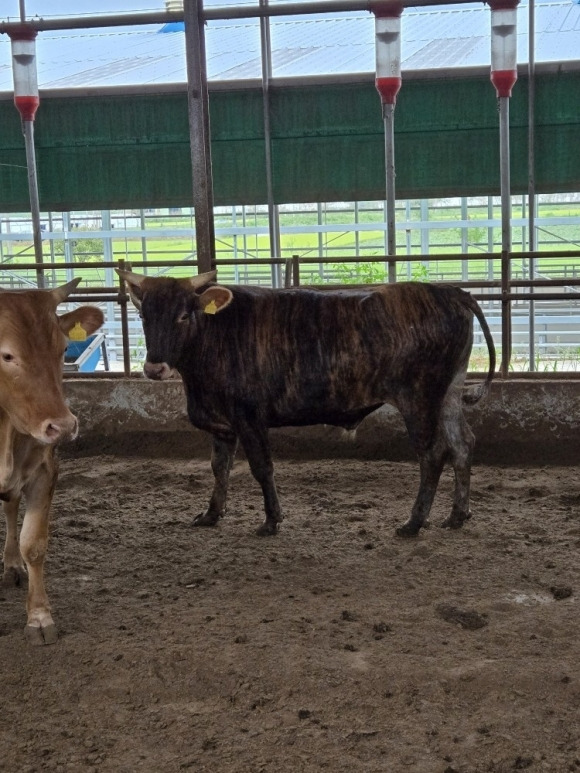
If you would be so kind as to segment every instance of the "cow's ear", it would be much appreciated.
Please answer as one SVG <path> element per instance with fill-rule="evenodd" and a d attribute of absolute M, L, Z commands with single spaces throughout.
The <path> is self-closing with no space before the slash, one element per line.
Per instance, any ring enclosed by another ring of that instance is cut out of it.
<path fill-rule="evenodd" d="M 128 271 L 124 271 L 119 269 L 115 269 L 117 273 L 125 282 L 132 301 L 138 310 L 140 310 L 143 296 L 142 288 L 141 287 L 142 283 L 146 278 L 145 276 Z"/>
<path fill-rule="evenodd" d="M 104 317 L 103 313 L 99 308 L 92 306 L 82 306 L 70 312 L 57 317 L 58 321 L 61 330 L 67 337 L 74 326 L 78 323 L 89 337 L 91 335 L 101 327 L 104 321 Z"/>
<path fill-rule="evenodd" d="M 217 285 L 207 289 L 199 297 L 201 308 L 206 314 L 215 314 L 227 307 L 233 299 L 233 295 L 230 289 Z"/>

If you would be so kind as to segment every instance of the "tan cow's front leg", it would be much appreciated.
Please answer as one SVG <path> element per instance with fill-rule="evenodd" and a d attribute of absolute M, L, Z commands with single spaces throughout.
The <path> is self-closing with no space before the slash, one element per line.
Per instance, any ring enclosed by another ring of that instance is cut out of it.
<path fill-rule="evenodd" d="M 25 566 L 20 551 L 18 543 L 18 524 L 17 524 L 20 496 L 13 496 L 8 494 L 8 499 L 4 500 L 3 507 L 6 524 L 6 538 L 3 559 L 4 570 L 3 577 L 3 584 L 6 586 L 18 586 L 24 584 L 27 575 Z"/>
<path fill-rule="evenodd" d="M 24 488 L 26 508 L 20 536 L 20 551 L 28 569 L 29 584 L 27 606 L 27 622 L 25 633 L 30 643 L 38 645 L 55 643 L 58 637 L 57 630 L 52 617 L 44 582 L 44 564 L 48 542 L 49 513 L 57 477 L 56 465 L 51 461 L 47 464 L 43 464 L 34 477 Z"/>

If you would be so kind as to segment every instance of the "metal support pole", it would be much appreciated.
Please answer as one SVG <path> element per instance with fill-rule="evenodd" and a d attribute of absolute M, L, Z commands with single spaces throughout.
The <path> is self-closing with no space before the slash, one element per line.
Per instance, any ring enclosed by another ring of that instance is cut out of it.
<path fill-rule="evenodd" d="M 131 373 L 130 344 L 129 336 L 128 303 L 128 297 L 123 279 L 118 276 L 119 290 L 118 301 L 120 305 L 121 315 L 121 327 L 123 354 L 123 362 L 124 376 L 129 377 Z M 127 270 L 127 266 L 124 260 L 120 258 L 119 263 L 119 269 L 122 271 Z"/>
<path fill-rule="evenodd" d="M 385 144 L 386 199 L 387 221 L 387 256 L 396 256 L 396 226 L 395 203 L 395 167 L 394 144 L 394 116 L 395 104 L 383 103 L 383 109 Z M 388 260 L 388 280 L 390 284 L 396 282 L 396 261 Z"/>
<path fill-rule="evenodd" d="M 32 223 L 35 260 L 38 265 L 36 269 L 37 284 L 40 289 L 45 288 L 45 279 L 43 265 L 43 253 L 38 189 L 36 165 L 34 142 L 34 121 L 22 121 L 22 125 L 25 142 L 28 176 L 28 182 Z"/>
<path fill-rule="evenodd" d="M 502 377 L 507 378 L 511 356 L 511 324 L 510 301 L 506 299 L 510 291 L 510 285 L 511 275 L 509 258 L 511 250 L 511 199 L 510 166 L 509 129 L 509 97 L 498 97 L 500 128 L 500 174 L 501 196 L 502 248 L 501 278 L 502 284 L 502 294 L 505 298 L 502 302 L 502 356 L 501 369 Z"/>
<path fill-rule="evenodd" d="M 263 113 L 264 127 L 265 155 L 266 179 L 268 206 L 268 215 L 270 250 L 271 254 L 274 258 L 279 258 L 281 253 L 280 242 L 279 213 L 274 201 L 273 182 L 271 136 L 271 125 L 269 92 L 270 80 L 272 75 L 270 25 L 268 17 L 260 17 L 262 80 Z M 281 268 L 279 264 L 273 263 L 271 272 L 273 287 L 281 287 Z M 260 0 L 260 8 L 267 8 L 269 0 Z"/>
<path fill-rule="evenodd" d="M 111 210 L 101 210 L 101 219 L 103 230 L 108 231 L 108 235 L 103 237 L 103 259 L 106 264 L 112 264 L 114 259 L 113 240 L 111 234 L 112 229 Z M 116 277 L 112 267 L 107 266 L 105 269 L 105 284 L 109 287 L 114 286 Z M 106 306 L 106 319 L 115 321 L 115 314 L 116 304 L 113 302 L 108 302 Z"/>
<path fill-rule="evenodd" d="M 213 204 L 213 190 L 210 137 L 209 107 L 202 0 L 184 0 L 185 42 L 186 56 L 188 106 L 192 168 L 192 184 L 196 234 L 198 272 L 202 273 L 212 270 L 215 266 L 215 238 Z"/>
<path fill-rule="evenodd" d="M 528 248 L 530 252 L 535 251 L 536 247 L 536 223 L 535 162 L 535 4 L 534 0 L 529 0 L 529 11 L 528 15 L 529 21 L 528 44 L 529 53 L 528 74 L 528 211 L 529 225 Z M 535 372 L 535 302 L 530 299 L 529 308 L 529 355 L 530 359 L 529 370 Z M 536 262 L 534 258 L 529 258 L 529 271 L 530 279 L 534 280 L 536 271 Z M 533 288 L 530 288 L 530 293 L 533 293 Z"/>

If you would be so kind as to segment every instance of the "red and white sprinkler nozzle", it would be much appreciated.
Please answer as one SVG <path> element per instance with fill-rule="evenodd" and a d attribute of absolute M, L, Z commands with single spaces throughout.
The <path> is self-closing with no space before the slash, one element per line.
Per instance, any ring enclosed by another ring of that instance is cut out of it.
<path fill-rule="evenodd" d="M 394 3 L 378 3 L 371 8 L 375 15 L 376 53 L 376 86 L 383 104 L 394 105 L 402 83 L 401 74 L 401 20 L 402 6 Z"/>
<path fill-rule="evenodd" d="M 25 23 L 14 28 L 10 32 L 14 88 L 14 102 L 24 121 L 33 121 L 39 105 L 39 98 L 37 78 L 35 41 L 37 32 Z"/>
<path fill-rule="evenodd" d="M 517 79 L 517 6 L 520 0 L 489 0 L 491 12 L 491 80 L 496 89 L 497 97 L 511 97 L 511 91 Z"/>

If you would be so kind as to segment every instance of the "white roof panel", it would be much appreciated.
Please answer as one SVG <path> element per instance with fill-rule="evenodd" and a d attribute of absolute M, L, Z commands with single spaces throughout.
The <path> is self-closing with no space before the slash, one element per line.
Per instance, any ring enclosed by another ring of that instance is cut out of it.
<path fill-rule="evenodd" d="M 184 31 L 162 32 L 161 26 L 145 26 L 39 33 L 37 40 L 38 81 L 41 88 L 128 86 L 186 82 Z M 283 77 L 374 72 L 375 65 L 374 16 L 360 12 L 332 16 L 272 17 L 270 21 L 273 77 Z M 487 5 L 405 9 L 402 18 L 402 70 L 436 70 L 490 65 L 490 12 Z M 206 44 L 209 81 L 261 78 L 259 23 L 257 19 L 237 21 L 213 21 L 206 24 Z M 580 6 L 567 0 L 557 0 L 536 5 L 536 63 L 580 61 Z M 0 34 L 0 91 L 9 93 L 12 89 L 9 37 Z M 528 6 L 521 3 L 518 7 L 518 61 L 525 64 L 528 54 Z"/>

